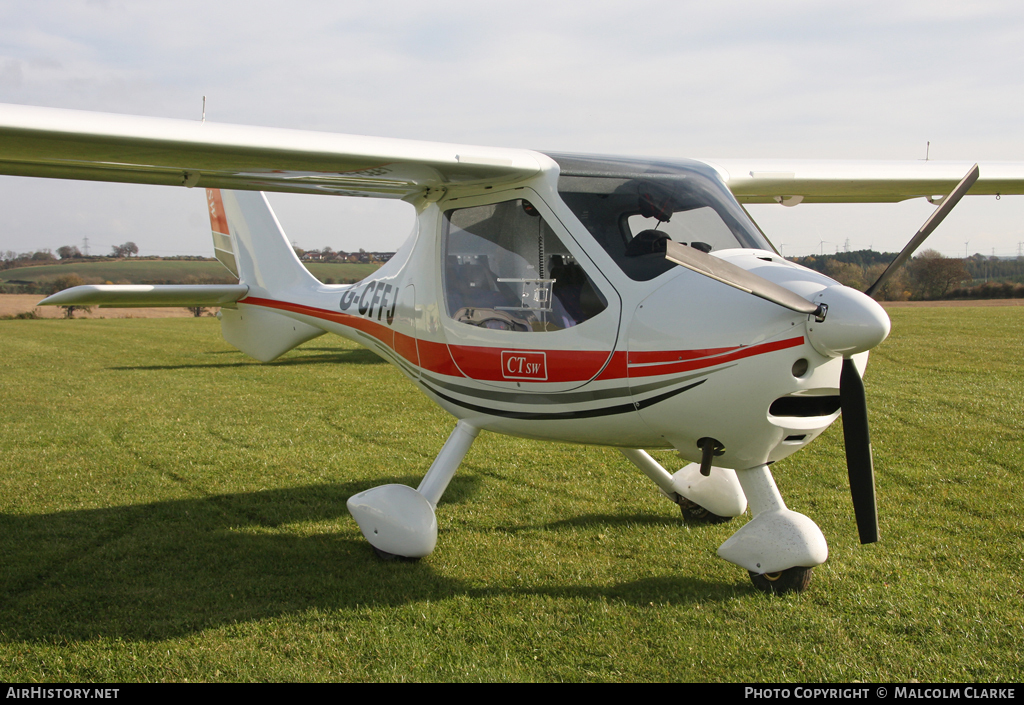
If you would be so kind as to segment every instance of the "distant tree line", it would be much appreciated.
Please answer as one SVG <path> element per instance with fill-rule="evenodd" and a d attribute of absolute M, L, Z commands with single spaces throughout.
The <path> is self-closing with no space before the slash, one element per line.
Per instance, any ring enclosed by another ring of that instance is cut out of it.
<path fill-rule="evenodd" d="M 880 300 L 896 301 L 905 300 L 929 300 L 955 298 L 1003 298 L 1024 297 L 1024 258 L 1007 260 L 979 255 L 966 259 L 948 258 L 937 251 L 928 249 L 918 253 L 890 279 L 876 296 Z M 879 253 L 869 250 L 825 255 L 789 258 L 794 262 L 823 273 L 850 287 L 863 291 L 874 283 L 898 253 Z"/>
<path fill-rule="evenodd" d="M 1012 259 L 1006 259 L 976 254 L 964 260 L 965 267 L 972 278 L 976 282 L 982 281 L 989 282 L 1009 282 L 1024 283 L 1024 257 L 1019 257 Z"/>
<path fill-rule="evenodd" d="M 111 258 L 127 258 L 138 254 L 139 250 L 137 245 L 130 241 L 120 245 L 113 246 L 111 254 L 104 257 L 85 257 L 77 246 L 67 245 L 57 248 L 56 255 L 48 248 L 40 249 L 33 252 L 19 253 L 9 250 L 0 253 L 0 270 L 31 266 L 35 266 L 80 260 L 92 261 Z"/>
<path fill-rule="evenodd" d="M 999 298 L 1024 297 L 1024 257 L 1004 259 L 977 254 L 967 259 L 949 258 L 934 250 L 924 250 L 914 257 L 892 277 L 876 296 L 880 300 L 927 300 L 947 298 Z M 897 254 L 863 250 L 816 256 L 794 257 L 791 261 L 820 272 L 848 286 L 863 291 L 877 279 Z M 48 248 L 28 253 L 16 253 L 10 250 L 0 253 L 0 270 L 67 262 L 133 257 L 139 253 L 134 242 L 112 247 L 112 253 L 104 257 L 84 257 L 78 248 L 70 245 L 58 248 L 56 257 Z M 334 252 L 329 247 L 319 251 L 304 251 L 296 248 L 297 254 L 307 261 L 387 261 L 393 253 L 368 253 L 364 250 L 354 253 Z M 0 287 L 0 293 L 50 293 L 51 285 L 44 283 L 21 282 Z M 156 284 L 201 283 L 225 283 L 236 281 L 226 275 L 222 277 L 203 277 L 203 282 L 189 276 L 190 281 L 147 281 L 139 283 Z M 210 259 L 202 257 L 172 257 L 163 259 Z"/>
<path fill-rule="evenodd" d="M 19 253 L 9 250 L 0 253 L 0 270 L 4 270 L 21 267 L 52 264 L 58 261 L 51 250 L 47 249 L 43 249 L 33 252 L 23 253 Z"/>

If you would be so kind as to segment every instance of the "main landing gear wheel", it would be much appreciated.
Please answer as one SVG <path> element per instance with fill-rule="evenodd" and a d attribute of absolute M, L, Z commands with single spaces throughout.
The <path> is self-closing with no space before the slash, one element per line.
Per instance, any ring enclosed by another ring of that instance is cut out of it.
<path fill-rule="evenodd" d="M 748 571 L 754 586 L 759 590 L 768 594 L 781 595 L 793 592 L 802 592 L 807 588 L 810 582 L 813 569 L 808 567 L 795 567 L 774 573 L 756 573 L 752 571 Z"/>
<path fill-rule="evenodd" d="M 725 517 L 713 513 L 701 506 L 681 496 L 677 502 L 684 517 L 703 523 L 715 525 L 729 522 L 734 517 Z"/>

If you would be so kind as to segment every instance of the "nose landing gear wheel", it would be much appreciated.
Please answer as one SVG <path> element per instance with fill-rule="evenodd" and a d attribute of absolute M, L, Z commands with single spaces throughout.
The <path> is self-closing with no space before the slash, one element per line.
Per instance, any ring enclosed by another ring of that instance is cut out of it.
<path fill-rule="evenodd" d="M 375 547 L 372 547 L 378 558 L 385 562 L 401 562 L 412 563 L 417 562 L 421 559 L 419 557 L 409 558 L 411 557 L 402 556 L 384 551 Z"/>
<path fill-rule="evenodd" d="M 677 502 L 684 517 L 696 521 L 707 524 L 721 524 L 731 521 L 733 517 L 727 517 L 718 515 L 713 513 L 701 506 L 681 496 Z"/>
<path fill-rule="evenodd" d="M 804 567 L 795 567 L 774 573 L 756 573 L 752 571 L 748 571 L 754 586 L 759 590 L 768 594 L 781 595 L 793 592 L 801 592 L 807 588 L 810 582 L 813 568 Z"/>

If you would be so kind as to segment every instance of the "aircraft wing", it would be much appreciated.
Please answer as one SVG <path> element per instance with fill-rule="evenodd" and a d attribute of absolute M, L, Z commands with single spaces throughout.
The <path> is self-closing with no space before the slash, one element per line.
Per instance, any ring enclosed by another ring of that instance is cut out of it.
<path fill-rule="evenodd" d="M 0 174 L 179 186 L 399 198 L 440 195 L 443 189 L 458 185 L 497 185 L 526 179 L 542 171 L 547 161 L 533 151 L 382 138 L 0 104 Z M 972 166 L 970 162 L 911 161 L 763 160 L 705 159 L 721 175 L 741 203 L 824 203 L 889 202 L 946 195 Z M 993 162 L 981 164 L 981 175 L 970 191 L 971 195 L 1024 194 L 1024 163 Z"/>
<path fill-rule="evenodd" d="M 0 174 L 26 176 L 231 189 L 403 198 L 454 185 L 493 184 L 516 181 L 535 175 L 543 168 L 535 151 L 505 149 L 270 128 L 0 104 Z"/>
<path fill-rule="evenodd" d="M 949 193 L 972 167 L 973 162 L 919 160 L 915 161 L 765 160 L 701 159 L 719 172 L 734 195 L 742 203 L 763 203 L 780 202 L 787 206 L 802 203 L 844 203 L 895 202 L 917 197 L 940 197 Z M 980 164 L 980 175 L 968 195 L 1024 195 L 1024 162 L 986 162 Z"/>

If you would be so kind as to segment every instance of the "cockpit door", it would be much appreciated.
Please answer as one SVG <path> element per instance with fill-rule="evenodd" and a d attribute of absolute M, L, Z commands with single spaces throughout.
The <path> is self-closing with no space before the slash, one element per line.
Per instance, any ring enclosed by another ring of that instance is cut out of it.
<path fill-rule="evenodd" d="M 620 304 L 615 291 L 568 235 L 536 192 L 522 188 L 487 198 L 453 199 L 442 208 L 441 236 L 439 240 L 440 282 L 444 329 L 452 359 L 464 376 L 490 386 L 528 392 L 564 391 L 579 387 L 598 376 L 609 362 L 615 346 L 619 326 Z"/>

